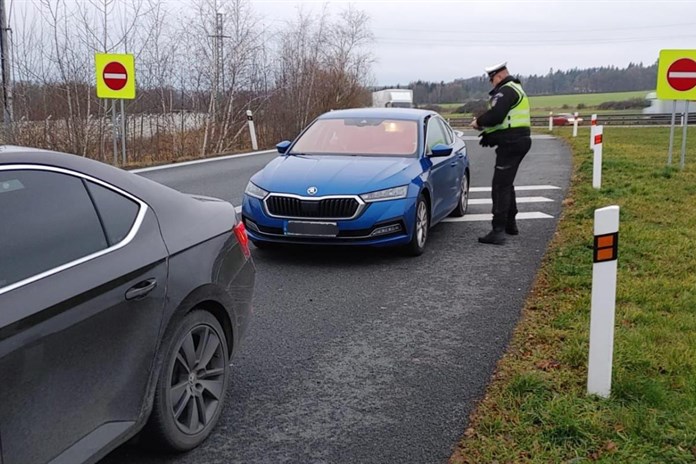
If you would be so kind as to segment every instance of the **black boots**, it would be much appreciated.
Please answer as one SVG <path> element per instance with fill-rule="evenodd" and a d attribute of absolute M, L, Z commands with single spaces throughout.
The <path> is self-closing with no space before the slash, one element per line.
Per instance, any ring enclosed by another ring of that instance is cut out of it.
<path fill-rule="evenodd" d="M 501 226 L 493 226 L 493 229 L 489 233 L 482 237 L 478 237 L 478 242 L 488 244 L 502 245 L 506 242 L 506 238 L 505 234 L 514 236 L 519 234 L 519 230 L 513 216 L 513 219 L 507 221 L 504 228 Z"/>
<path fill-rule="evenodd" d="M 506 239 L 503 229 L 495 228 L 485 236 L 477 238 L 480 243 L 499 245 L 503 245 L 505 243 Z"/>

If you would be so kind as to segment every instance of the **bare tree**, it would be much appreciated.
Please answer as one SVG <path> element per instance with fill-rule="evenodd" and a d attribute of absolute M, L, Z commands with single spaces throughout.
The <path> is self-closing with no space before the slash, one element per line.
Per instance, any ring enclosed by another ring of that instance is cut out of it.
<path fill-rule="evenodd" d="M 21 142 L 84 155 L 107 161 L 110 130 L 107 101 L 96 99 L 93 56 L 96 52 L 133 53 L 136 58 L 137 99 L 127 103 L 130 156 L 146 162 L 175 156 L 200 155 L 238 150 L 248 146 L 245 111 L 254 110 L 261 144 L 266 146 L 281 137 L 293 138 L 306 124 L 323 111 L 362 104 L 372 61 L 368 48 L 372 39 L 366 14 L 349 6 L 334 21 L 325 5 L 316 15 L 299 10 L 296 18 L 278 30 L 267 31 L 249 0 L 192 0 L 188 7 L 175 12 L 165 0 L 34 0 L 19 6 L 11 24 L 15 33 L 16 75 L 16 102 Z"/>

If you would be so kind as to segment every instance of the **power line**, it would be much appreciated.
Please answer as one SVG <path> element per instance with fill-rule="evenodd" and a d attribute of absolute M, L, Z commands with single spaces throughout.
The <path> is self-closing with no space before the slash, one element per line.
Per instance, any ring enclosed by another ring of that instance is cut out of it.
<path fill-rule="evenodd" d="M 551 29 L 536 30 L 532 31 L 518 30 L 513 28 L 506 30 L 509 35 L 529 34 L 538 34 L 561 33 L 568 34 L 598 32 L 627 31 L 638 31 L 650 29 L 659 29 L 679 27 L 696 27 L 696 22 L 685 23 L 654 25 L 623 27 L 617 27 L 609 26 L 605 28 L 560 29 L 553 30 Z M 390 28 L 379 27 L 380 31 L 406 32 L 413 33 L 427 33 L 428 35 L 439 34 L 463 34 L 470 36 L 473 34 L 482 34 L 491 33 L 490 29 L 483 30 L 463 29 L 452 29 L 448 30 L 438 29 Z"/>
<path fill-rule="evenodd" d="M 457 40 L 441 39 L 426 39 L 410 38 L 388 37 L 375 37 L 375 41 L 382 44 L 391 45 L 403 45 L 408 46 L 421 45 L 428 46 L 435 45 L 468 46 L 474 45 L 481 46 L 504 46 L 508 47 L 531 46 L 545 46 L 543 47 L 578 45 L 594 45 L 609 44 L 632 43 L 660 40 L 670 40 L 696 38 L 696 34 L 679 34 L 679 35 L 652 37 L 632 37 L 575 39 L 562 39 L 550 38 L 527 40 L 481 40 L 461 39 Z"/>

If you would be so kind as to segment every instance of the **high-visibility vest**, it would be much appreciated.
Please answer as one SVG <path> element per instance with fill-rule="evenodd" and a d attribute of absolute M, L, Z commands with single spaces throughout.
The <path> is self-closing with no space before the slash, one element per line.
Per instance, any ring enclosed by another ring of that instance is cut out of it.
<path fill-rule="evenodd" d="M 530 110 L 529 100 L 526 94 L 520 85 L 515 82 L 511 81 L 503 85 L 503 88 L 507 86 L 513 89 L 520 97 L 516 105 L 511 108 L 501 123 L 492 127 L 484 129 L 485 134 L 512 128 L 527 127 L 531 127 Z"/>

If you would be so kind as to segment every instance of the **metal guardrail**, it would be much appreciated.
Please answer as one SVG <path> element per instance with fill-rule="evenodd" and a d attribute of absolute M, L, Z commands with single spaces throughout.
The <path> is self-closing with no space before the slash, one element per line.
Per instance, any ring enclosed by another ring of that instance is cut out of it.
<path fill-rule="evenodd" d="M 622 113 L 606 113 L 597 115 L 597 124 L 601 125 L 628 126 L 646 126 L 671 125 L 671 113 L 667 114 Z M 531 116 L 532 126 L 542 127 L 548 126 L 549 120 L 549 116 Z M 449 118 L 448 121 L 454 127 L 464 127 L 469 125 L 471 118 Z M 579 117 L 583 120 L 578 124 L 581 126 L 590 126 L 591 114 L 584 115 L 580 113 Z M 696 124 L 696 113 L 690 113 L 688 119 L 689 124 Z M 683 113 L 676 114 L 676 125 L 682 125 L 683 121 Z M 566 126 L 572 126 L 572 124 L 566 124 Z"/>

